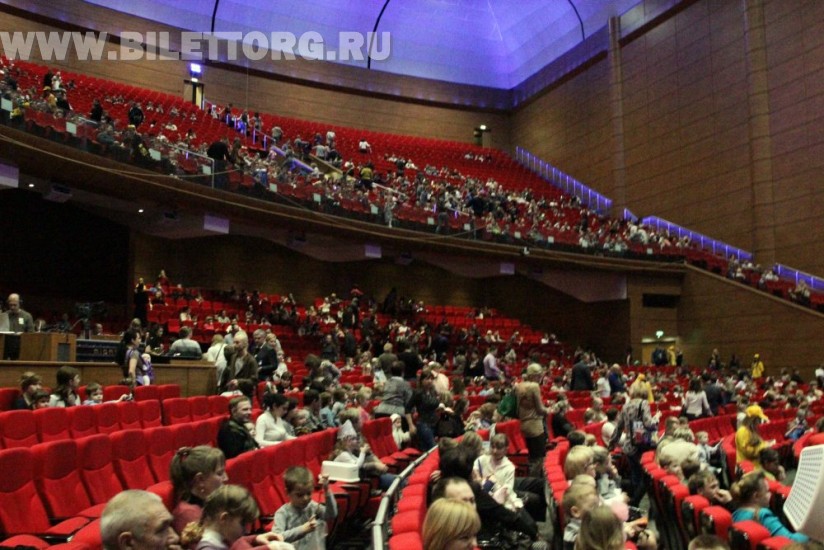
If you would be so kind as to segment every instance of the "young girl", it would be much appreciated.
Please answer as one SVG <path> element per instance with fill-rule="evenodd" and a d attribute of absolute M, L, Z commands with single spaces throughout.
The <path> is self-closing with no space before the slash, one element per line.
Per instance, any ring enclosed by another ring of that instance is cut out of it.
<path fill-rule="evenodd" d="M 259 515 L 259 510 L 255 501 L 245 488 L 234 485 L 226 485 L 217 489 L 206 499 L 199 523 L 188 525 L 181 536 L 181 545 L 193 547 L 197 550 L 227 550 L 244 539 L 245 526 L 256 521 Z M 290 544 L 282 542 L 282 537 L 274 533 L 249 538 L 254 540 L 243 542 L 266 546 L 272 550 L 283 550 L 295 548 Z"/>
<path fill-rule="evenodd" d="M 332 460 L 344 463 L 357 465 L 359 472 L 363 470 L 367 456 L 370 452 L 370 446 L 365 443 L 361 444 L 360 438 L 355 430 L 351 421 L 347 420 L 340 428 L 338 434 L 338 441 L 332 455 Z M 379 473 L 379 483 L 381 490 L 387 490 L 397 476 L 383 471 Z"/>
<path fill-rule="evenodd" d="M 57 386 L 51 394 L 49 402 L 49 407 L 70 407 L 80 404 L 80 399 L 77 393 L 80 383 L 80 374 L 78 370 L 69 366 L 61 366 L 56 373 Z"/>

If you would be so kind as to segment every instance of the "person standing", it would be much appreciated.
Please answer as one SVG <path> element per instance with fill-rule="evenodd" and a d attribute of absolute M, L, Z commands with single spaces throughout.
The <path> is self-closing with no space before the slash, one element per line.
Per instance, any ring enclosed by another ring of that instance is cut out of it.
<path fill-rule="evenodd" d="M 526 369 L 523 376 L 523 381 L 517 384 L 514 389 L 518 406 L 518 417 L 521 429 L 528 451 L 530 470 L 530 475 L 538 477 L 546 452 L 547 435 L 546 428 L 546 417 L 549 411 L 542 400 L 539 382 L 544 373 L 540 364 L 532 363 Z"/>
<path fill-rule="evenodd" d="M 7 331 L 15 333 L 26 333 L 34 331 L 34 322 L 31 314 L 21 308 L 21 300 L 19 294 L 11 293 L 7 300 L 8 312 L 1 314 L 4 318 L 0 320 L 0 326 L 4 325 L 7 321 L 8 326 Z"/>

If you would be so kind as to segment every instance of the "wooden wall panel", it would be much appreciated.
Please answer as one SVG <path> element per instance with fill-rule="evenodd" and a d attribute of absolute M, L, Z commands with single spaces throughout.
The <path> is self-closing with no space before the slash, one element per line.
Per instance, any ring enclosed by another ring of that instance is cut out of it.
<path fill-rule="evenodd" d="M 512 116 L 512 142 L 596 188 L 610 185 L 612 165 L 610 144 L 612 130 L 609 101 L 609 63 L 605 60 L 601 60 L 559 87 L 551 90 L 536 98 L 526 106 L 515 111 Z"/>
<path fill-rule="evenodd" d="M 678 313 L 678 328 L 687 361 L 700 364 L 708 358 L 713 348 L 718 347 L 725 361 L 734 352 L 747 363 L 754 353 L 760 353 L 765 362 L 768 374 L 777 374 L 781 368 L 799 367 L 804 377 L 809 378 L 821 361 L 820 350 L 810 342 L 819 342 L 824 331 L 824 316 L 700 270 L 689 269 L 684 279 L 681 303 Z"/>
<path fill-rule="evenodd" d="M 775 237 L 778 257 L 781 262 L 820 275 L 824 274 L 824 255 L 820 254 L 823 232 L 821 220 L 824 213 L 824 189 L 820 175 L 824 162 L 824 136 L 821 131 L 824 116 L 824 4 L 812 1 L 789 3 L 772 0 L 764 0 L 766 31 L 771 122 L 770 128 L 774 159 L 773 166 L 775 211 L 776 222 Z"/>

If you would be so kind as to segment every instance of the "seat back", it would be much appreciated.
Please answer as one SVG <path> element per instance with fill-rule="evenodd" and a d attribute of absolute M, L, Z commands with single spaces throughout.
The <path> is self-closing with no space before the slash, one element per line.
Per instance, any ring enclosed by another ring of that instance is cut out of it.
<path fill-rule="evenodd" d="M 0 530 L 7 535 L 31 533 L 45 533 L 49 528 L 50 524 L 46 510 L 38 494 L 33 480 L 34 466 L 34 460 L 31 450 L 27 448 L 12 448 L 0 451 L 0 479 Z"/>
<path fill-rule="evenodd" d="M 190 404 L 188 399 L 182 398 L 171 398 L 162 400 L 163 417 L 165 425 L 172 425 L 191 422 Z"/>
<path fill-rule="evenodd" d="M 221 395 L 214 395 L 208 396 L 208 400 L 210 411 L 212 416 L 221 416 L 226 415 L 229 411 L 229 398 Z"/>
<path fill-rule="evenodd" d="M 168 384 L 164 385 L 159 385 L 160 399 L 164 401 L 171 398 L 179 398 L 181 395 L 181 389 L 179 385 L 175 384 Z"/>
<path fill-rule="evenodd" d="M 251 492 L 258 504 L 261 516 L 273 516 L 282 503 L 276 490 L 269 476 L 269 470 L 266 463 L 269 457 L 265 451 L 266 449 L 241 454 L 240 456 L 250 456 L 250 468 L 248 472 L 248 484 Z"/>
<path fill-rule="evenodd" d="M 197 445 L 197 437 L 192 424 L 190 422 L 185 424 L 176 424 L 171 426 L 175 444 L 175 448 L 178 449 L 182 447 L 193 447 Z"/>
<path fill-rule="evenodd" d="M 78 468 L 78 453 L 76 440 L 68 439 L 37 444 L 31 448 L 35 464 L 35 484 L 51 518 L 66 518 L 74 516 L 92 505 L 82 481 Z"/>
<path fill-rule="evenodd" d="M 75 440 L 97 434 L 97 419 L 93 407 L 87 406 L 75 406 L 67 409 L 70 424 L 69 428 L 71 437 Z"/>
<path fill-rule="evenodd" d="M 159 496 L 170 513 L 173 512 L 175 504 L 174 491 L 174 487 L 170 481 L 166 480 L 155 484 L 148 487 L 146 490 Z"/>
<path fill-rule="evenodd" d="M 26 410 L 14 410 L 0 413 L 0 434 L 2 437 L 2 444 L 4 448 L 30 447 L 38 443 L 38 439 L 36 422 L 32 411 Z"/>
<path fill-rule="evenodd" d="M 190 413 L 192 421 L 206 420 L 212 416 L 209 403 L 207 396 L 196 396 L 188 398 L 190 409 Z"/>
<path fill-rule="evenodd" d="M 150 385 L 148 386 L 139 386 L 135 387 L 134 392 L 134 400 L 138 402 L 142 401 L 151 400 L 159 401 L 161 397 L 161 393 L 159 387 L 160 386 Z"/>
<path fill-rule="evenodd" d="M 110 434 L 121 430 L 117 405 L 111 402 L 93 406 L 92 409 L 94 410 L 97 421 L 97 431 L 101 434 Z"/>
<path fill-rule="evenodd" d="M 115 470 L 124 487 L 130 489 L 143 489 L 157 482 L 154 476 L 148 460 L 148 446 L 142 430 L 123 430 L 110 435 L 114 460 Z"/>
<path fill-rule="evenodd" d="M 178 448 L 175 443 L 173 428 L 166 426 L 153 427 L 144 431 L 148 446 L 148 461 L 155 478 L 159 481 L 165 481 L 169 479 L 170 464 Z"/>
<path fill-rule="evenodd" d="M 701 527 L 704 534 L 712 534 L 718 536 L 727 541 L 729 528 L 732 524 L 732 517 L 729 511 L 721 506 L 709 506 L 701 511 L 700 516 Z"/>
<path fill-rule="evenodd" d="M 102 434 L 98 434 L 78 440 L 79 470 L 84 485 L 93 504 L 101 504 L 107 502 L 124 488 L 114 469 L 112 445 L 109 436 Z"/>
<path fill-rule="evenodd" d="M 46 442 L 67 439 L 70 437 L 69 408 L 55 407 L 49 407 L 32 411 L 40 442 Z"/>
<path fill-rule="evenodd" d="M 704 497 L 700 495 L 691 495 L 684 498 L 681 504 L 681 511 L 684 529 L 689 540 L 691 540 L 701 532 L 700 517 L 700 512 L 710 505 L 709 501 Z"/>
<path fill-rule="evenodd" d="M 109 385 L 104 387 L 103 396 L 103 401 L 114 401 L 118 400 L 122 396 L 131 393 L 130 387 L 125 385 Z"/>
<path fill-rule="evenodd" d="M 137 401 L 142 426 L 144 429 L 163 425 L 160 402 L 156 400 Z"/>
<path fill-rule="evenodd" d="M 138 404 L 133 401 L 123 401 L 117 403 L 118 418 L 121 429 L 126 430 L 142 429 L 142 422 L 140 416 L 140 412 Z"/>
<path fill-rule="evenodd" d="M 747 520 L 734 523 L 729 527 L 729 541 L 731 550 L 757 550 L 759 543 L 764 540 L 770 537 L 770 533 L 768 529 L 756 521 L 752 520 Z"/>
<path fill-rule="evenodd" d="M 210 420 L 212 419 L 204 419 L 206 420 L 196 421 L 191 423 L 194 434 L 194 438 L 196 445 L 206 445 L 210 446 L 213 445 L 215 439 Z"/>
<path fill-rule="evenodd" d="M 0 411 L 6 411 L 11 409 L 14 403 L 20 395 L 20 390 L 16 388 L 0 388 Z"/>

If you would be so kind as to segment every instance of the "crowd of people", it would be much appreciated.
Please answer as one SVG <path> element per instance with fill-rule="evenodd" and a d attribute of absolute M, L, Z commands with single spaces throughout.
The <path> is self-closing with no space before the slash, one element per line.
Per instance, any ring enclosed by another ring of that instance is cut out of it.
<path fill-rule="evenodd" d="M 0 90 L 16 107 L 13 116 L 23 118 L 25 109 L 33 109 L 96 126 L 95 140 L 104 145 L 122 148 L 138 163 L 150 162 L 150 148 L 163 152 L 171 172 L 185 178 L 189 152 L 213 159 L 216 186 L 227 190 L 231 170 L 245 174 L 260 196 L 271 192 L 269 183 L 276 184 L 280 194 L 307 196 L 313 202 L 315 193 L 321 197 L 321 206 L 347 216 L 355 203 L 362 212 L 377 212 L 380 220 L 390 226 L 397 225 L 404 209 L 433 217 L 437 231 L 538 246 L 554 241 L 584 252 L 622 256 L 636 248 L 644 253 L 650 248 L 664 256 L 682 257 L 700 247 L 687 236 L 678 237 L 631 220 L 612 219 L 583 206 L 576 197 L 566 197 L 558 191 L 512 188 L 491 177 L 462 173 L 458 165 L 472 173 L 474 162 L 464 167 L 468 154 L 457 154 L 453 166 L 418 165 L 408 156 L 385 151 L 379 158 L 382 170 L 376 169 L 371 145 L 362 137 L 348 160 L 336 149 L 338 137 L 335 129 L 305 137 L 276 125 L 266 129 L 261 114 L 211 104 L 207 110 L 186 112 L 171 105 L 166 112 L 161 104 L 131 102 L 124 120 L 115 119 L 107 113 L 126 101 L 116 93 L 96 99 L 89 113 L 74 112 L 65 97 L 76 84 L 61 85 L 61 75 L 48 70 L 43 77 L 43 89 L 18 87 L 18 80 L 31 80 L 27 71 L 9 64 L 1 67 L 4 77 Z M 738 280 L 748 279 L 751 272 L 760 274 L 759 287 L 778 278 L 775 272 L 731 256 L 726 262 L 729 277 Z M 193 128 L 202 120 L 213 120 L 225 125 L 225 136 L 210 143 L 199 137 Z M 801 279 L 787 297 L 809 307 L 812 289 Z M 497 159 L 468 155 L 483 166 L 496 165 Z M 308 162 L 302 168 L 290 160 L 299 158 Z M 450 220 L 460 220 L 459 229 L 451 228 Z M 320 164 L 330 167 L 321 171 Z"/>

